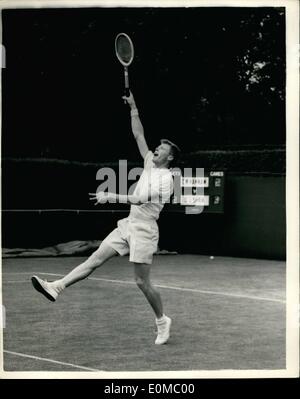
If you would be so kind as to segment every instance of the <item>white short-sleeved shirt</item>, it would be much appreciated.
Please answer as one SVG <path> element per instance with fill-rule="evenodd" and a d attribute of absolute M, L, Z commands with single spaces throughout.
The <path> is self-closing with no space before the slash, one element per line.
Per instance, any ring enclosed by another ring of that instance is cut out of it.
<path fill-rule="evenodd" d="M 141 205 L 131 205 L 129 216 L 136 218 L 153 219 L 157 220 L 162 209 L 165 203 L 169 201 L 173 191 L 173 180 L 171 170 L 164 168 L 155 168 L 153 161 L 153 153 L 149 150 L 144 159 L 144 169 L 133 193 L 143 198 L 148 198 L 150 194 L 150 199 L 145 203 Z"/>

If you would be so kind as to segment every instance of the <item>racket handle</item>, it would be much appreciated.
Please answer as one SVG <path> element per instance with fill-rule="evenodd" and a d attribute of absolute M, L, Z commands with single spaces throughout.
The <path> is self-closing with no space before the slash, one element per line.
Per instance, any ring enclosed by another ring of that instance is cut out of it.
<path fill-rule="evenodd" d="M 125 96 L 128 97 L 129 97 L 129 89 L 127 88 L 125 88 L 124 93 Z M 124 100 L 124 104 L 127 104 L 127 102 L 125 98 Z"/>
<path fill-rule="evenodd" d="M 128 97 L 129 97 L 130 93 L 129 86 L 129 78 L 128 69 L 125 65 L 124 69 L 124 73 L 125 87 L 125 96 Z M 125 102 L 126 104 L 126 99 Z"/>

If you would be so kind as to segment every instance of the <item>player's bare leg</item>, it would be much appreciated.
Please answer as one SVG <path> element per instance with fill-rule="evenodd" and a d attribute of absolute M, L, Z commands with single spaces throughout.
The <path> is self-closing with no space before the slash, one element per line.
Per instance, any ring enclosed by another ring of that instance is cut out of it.
<path fill-rule="evenodd" d="M 158 333 L 155 343 L 159 345 L 164 344 L 168 341 L 170 335 L 171 319 L 163 314 L 163 307 L 160 295 L 158 291 L 154 287 L 151 282 L 150 277 L 150 273 L 151 265 L 146 264 L 142 264 L 134 263 L 135 280 L 137 285 L 144 295 L 151 306 L 156 316 L 156 322 Z"/>
<path fill-rule="evenodd" d="M 150 273 L 151 265 L 135 263 L 134 266 L 135 279 L 136 283 L 139 288 L 143 293 L 151 306 L 155 314 L 158 319 L 163 316 L 163 308 L 161 298 L 159 293 L 153 286 L 150 280 Z"/>
<path fill-rule="evenodd" d="M 77 282 L 86 278 L 96 269 L 105 263 L 109 259 L 117 254 L 115 250 L 105 243 L 103 242 L 97 250 L 84 262 L 78 266 L 65 276 L 61 279 L 52 282 L 48 282 L 39 278 L 40 277 L 34 276 L 32 278 L 32 282 L 34 287 L 51 301 L 55 301 L 59 293 L 71 285 Z"/>
<path fill-rule="evenodd" d="M 108 260 L 114 256 L 118 253 L 111 247 L 104 242 L 103 242 L 95 252 L 84 262 L 78 266 L 74 269 L 62 279 L 60 280 L 66 288 L 73 284 L 88 277 L 93 271 L 104 264 Z"/>

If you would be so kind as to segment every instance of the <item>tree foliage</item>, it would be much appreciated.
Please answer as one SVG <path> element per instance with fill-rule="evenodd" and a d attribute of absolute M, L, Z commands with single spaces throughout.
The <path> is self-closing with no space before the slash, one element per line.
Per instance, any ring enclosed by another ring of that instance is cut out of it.
<path fill-rule="evenodd" d="M 130 68 L 130 79 L 150 145 L 156 145 L 160 137 L 169 137 L 181 145 L 185 153 L 212 147 L 223 149 L 232 146 L 245 146 L 253 144 L 282 146 L 285 142 L 285 14 L 283 8 L 199 7 L 195 8 L 122 8 L 3 10 L 3 42 L 5 46 L 7 68 L 3 70 L 3 148 L 8 156 L 43 156 L 87 161 L 108 160 L 134 156 L 130 139 L 130 123 L 127 110 L 121 98 L 124 84 L 123 71 L 114 54 L 114 37 L 121 31 L 126 32 L 132 37 L 135 47 L 135 59 Z"/>

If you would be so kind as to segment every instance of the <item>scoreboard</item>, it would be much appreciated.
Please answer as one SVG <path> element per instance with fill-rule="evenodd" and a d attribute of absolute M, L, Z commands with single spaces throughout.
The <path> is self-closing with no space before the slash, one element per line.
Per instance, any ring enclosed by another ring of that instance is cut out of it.
<path fill-rule="evenodd" d="M 174 183 L 174 194 L 172 199 L 172 203 L 179 211 L 183 211 L 188 214 L 211 213 L 224 213 L 224 200 L 225 176 L 223 171 L 214 171 L 197 168 L 193 170 L 190 168 L 184 170 L 184 174 L 178 169 L 172 171 Z"/>

